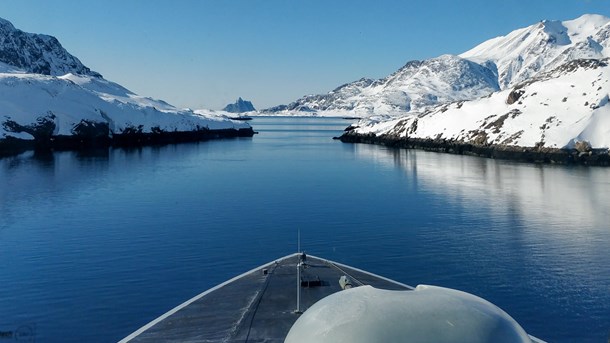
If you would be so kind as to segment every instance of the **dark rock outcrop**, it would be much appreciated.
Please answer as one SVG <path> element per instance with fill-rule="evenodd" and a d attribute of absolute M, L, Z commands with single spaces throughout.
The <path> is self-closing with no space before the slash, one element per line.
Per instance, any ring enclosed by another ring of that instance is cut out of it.
<path fill-rule="evenodd" d="M 56 127 L 54 120 L 55 116 L 51 111 L 47 115 L 43 116 L 37 118 L 36 122 L 28 125 L 22 125 L 10 119 L 8 119 L 2 123 L 4 129 L 9 132 L 19 133 L 24 132 L 29 134 L 33 137 L 35 142 L 39 142 L 51 139 L 51 138 Z"/>
<path fill-rule="evenodd" d="M 9 120 L 2 123 L 5 127 L 16 133 L 25 132 L 33 136 L 35 140 L 29 140 L 12 137 L 6 137 L 0 140 L 0 157 L 14 155 L 29 150 L 43 151 L 62 150 L 85 150 L 109 147 L 133 147 L 151 145 L 160 145 L 187 142 L 192 142 L 226 138 L 245 137 L 252 137 L 255 133 L 251 127 L 238 129 L 223 129 L 211 130 L 207 128 L 201 128 L 191 131 L 165 131 L 158 128 L 144 133 L 141 127 L 130 127 L 119 133 L 111 133 L 107 123 L 90 122 L 83 120 L 72 129 L 72 135 L 53 135 L 55 124 L 51 116 L 40 117 L 36 125 L 23 126 Z"/>
<path fill-rule="evenodd" d="M 520 97 L 524 94 L 525 91 L 523 89 L 519 89 L 515 88 L 514 90 L 510 92 L 506 101 L 507 104 L 512 104 L 518 101 Z"/>
<path fill-rule="evenodd" d="M 351 130 L 346 132 L 338 139 L 345 143 L 361 143 L 382 145 L 397 148 L 418 149 L 422 150 L 455 154 L 476 156 L 497 159 L 502 159 L 533 163 L 565 164 L 566 165 L 575 164 L 595 166 L 610 166 L 610 155 L 607 149 L 590 150 L 589 152 L 582 152 L 576 149 L 562 149 L 538 147 L 523 147 L 493 144 L 477 144 L 460 141 L 441 139 L 427 139 L 396 137 L 388 135 L 359 134 Z"/>

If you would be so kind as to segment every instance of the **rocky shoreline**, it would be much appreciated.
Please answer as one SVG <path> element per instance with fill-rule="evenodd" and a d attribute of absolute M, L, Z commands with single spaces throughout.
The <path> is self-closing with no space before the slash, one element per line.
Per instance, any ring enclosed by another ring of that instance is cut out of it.
<path fill-rule="evenodd" d="M 467 142 L 442 139 L 428 139 L 397 137 L 389 135 L 361 134 L 348 130 L 341 137 L 334 137 L 345 143 L 361 143 L 381 145 L 398 148 L 415 149 L 430 151 L 483 157 L 495 159 L 513 160 L 521 162 L 536 163 L 570 165 L 605 166 L 610 166 L 610 155 L 608 149 L 593 149 L 589 147 L 584 147 L 579 150 L 575 149 L 560 149 L 540 147 L 522 147 L 492 144 L 488 145 L 473 144 Z"/>
<path fill-rule="evenodd" d="M 156 131 L 148 133 L 135 130 L 117 134 L 109 135 L 106 130 L 98 128 L 89 132 L 72 135 L 36 135 L 34 140 L 28 140 L 10 137 L 0 140 L 0 157 L 16 155 L 29 150 L 44 151 L 85 150 L 109 147 L 134 147 L 204 141 L 214 139 L 245 137 L 251 137 L 256 133 L 252 127 L 236 129 L 218 129 L 214 130 L 205 128 L 192 131 L 180 131 L 176 132 Z"/>

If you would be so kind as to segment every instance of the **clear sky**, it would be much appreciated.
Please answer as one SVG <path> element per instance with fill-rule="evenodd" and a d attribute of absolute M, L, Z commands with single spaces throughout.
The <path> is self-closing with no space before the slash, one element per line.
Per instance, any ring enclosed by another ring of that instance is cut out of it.
<path fill-rule="evenodd" d="M 381 78 L 393 72 L 410 60 L 430 58 L 446 53 L 459 54 L 486 40 L 535 23 L 543 19 L 569 20 L 586 13 L 594 13 L 610 16 L 610 0 L 429 0 L 423 1 L 387 0 L 125 0 L 0 0 L 0 15 L 23 31 L 49 34 L 57 37 L 65 48 L 93 70 L 139 94 L 165 100 L 179 107 L 218 109 L 240 96 L 251 101 L 259 109 L 290 102 L 306 94 L 325 93 L 344 83 L 364 77 Z"/>

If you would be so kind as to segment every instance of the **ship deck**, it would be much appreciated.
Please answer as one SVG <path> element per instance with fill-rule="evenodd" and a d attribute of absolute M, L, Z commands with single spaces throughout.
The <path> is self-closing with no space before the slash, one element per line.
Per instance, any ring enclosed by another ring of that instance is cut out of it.
<path fill-rule="evenodd" d="M 296 312 L 297 306 L 297 266 L 300 254 L 292 254 L 252 270 L 198 295 L 151 322 L 119 342 L 283 342 L 289 330 L 300 314 Z M 301 271 L 301 285 L 300 310 L 304 311 L 319 300 L 342 289 L 339 283 L 340 276 L 347 276 L 353 286 L 368 285 L 378 288 L 396 290 L 411 290 L 411 287 L 374 274 L 334 262 L 308 255 Z"/>

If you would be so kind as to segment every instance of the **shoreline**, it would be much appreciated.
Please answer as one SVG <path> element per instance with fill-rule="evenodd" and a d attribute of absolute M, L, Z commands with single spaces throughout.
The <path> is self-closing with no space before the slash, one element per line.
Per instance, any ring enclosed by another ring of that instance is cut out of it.
<path fill-rule="evenodd" d="M 577 165 L 594 166 L 610 166 L 610 155 L 608 149 L 592 149 L 588 151 L 579 151 L 575 149 L 564 149 L 537 147 L 528 147 L 497 145 L 482 145 L 464 142 L 441 139 L 399 138 L 387 135 L 363 134 L 358 134 L 348 130 L 339 137 L 333 137 L 344 143 L 359 143 L 379 145 L 396 148 L 414 149 L 444 153 L 473 156 L 495 159 L 509 160 L 521 162 L 540 164 Z"/>
<path fill-rule="evenodd" d="M 8 137 L 0 140 L 0 158 L 17 155 L 30 150 L 41 152 L 56 151 L 78 151 L 112 147 L 135 147 L 161 145 L 204 141 L 216 139 L 251 137 L 256 133 L 251 127 L 236 129 L 220 129 L 216 130 L 204 129 L 192 131 L 168 132 L 153 132 L 149 133 L 137 132 L 132 132 L 120 134 L 113 134 L 112 137 L 99 135 L 67 135 L 53 136 L 30 140 L 26 140 L 12 137 Z"/>

